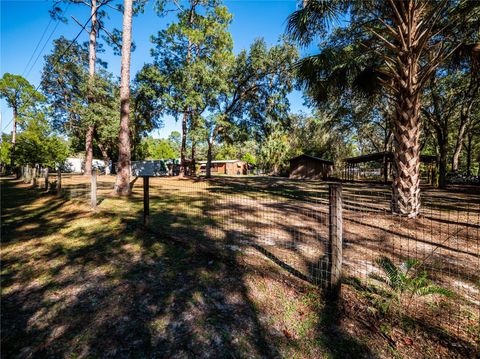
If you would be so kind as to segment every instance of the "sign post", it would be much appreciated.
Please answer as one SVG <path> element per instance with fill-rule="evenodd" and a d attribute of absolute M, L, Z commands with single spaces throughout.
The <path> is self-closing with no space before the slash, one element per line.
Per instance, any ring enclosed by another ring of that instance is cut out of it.
<path fill-rule="evenodd" d="M 132 176 L 141 177 L 143 178 L 143 222 L 144 226 L 148 226 L 150 221 L 149 194 L 149 178 L 152 177 L 168 176 L 168 169 L 164 160 L 148 160 L 146 161 L 131 161 L 131 172 Z"/>
<path fill-rule="evenodd" d="M 149 202 L 149 176 L 143 176 L 143 202 L 144 206 L 143 211 L 143 222 L 144 226 L 148 226 L 149 224 L 150 217 Z"/>

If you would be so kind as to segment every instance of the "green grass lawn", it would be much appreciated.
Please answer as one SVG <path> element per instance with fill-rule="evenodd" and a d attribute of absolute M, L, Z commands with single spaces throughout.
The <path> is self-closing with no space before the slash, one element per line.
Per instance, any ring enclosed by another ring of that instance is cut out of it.
<path fill-rule="evenodd" d="M 145 230 L 141 224 L 141 204 L 138 193 L 130 199 L 104 197 L 98 209 L 93 211 L 82 201 L 48 194 L 11 179 L 2 179 L 2 241 L 1 294 L 2 358 L 96 358 L 101 357 L 132 358 L 349 358 L 406 356 L 410 358 L 451 354 L 449 347 L 435 341 L 418 340 L 417 346 L 404 344 L 404 338 L 416 335 L 419 329 L 392 329 L 370 315 L 368 305 L 352 287 L 344 285 L 344 297 L 337 305 L 325 304 L 318 289 L 296 278 L 259 253 L 216 246 L 202 233 L 197 233 L 197 229 L 219 219 L 214 216 L 207 220 L 201 210 L 205 200 L 191 198 L 181 193 L 156 198 L 153 192 L 152 206 L 155 214 L 151 229 Z"/>

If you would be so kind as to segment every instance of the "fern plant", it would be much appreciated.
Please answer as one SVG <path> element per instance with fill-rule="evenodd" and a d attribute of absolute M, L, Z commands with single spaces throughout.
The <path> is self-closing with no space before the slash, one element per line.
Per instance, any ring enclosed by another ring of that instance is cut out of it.
<path fill-rule="evenodd" d="M 369 277 L 383 284 L 383 290 L 378 290 L 377 292 L 383 300 L 379 300 L 380 308 L 383 312 L 387 312 L 393 302 L 400 305 L 407 299 L 407 311 L 414 297 L 421 297 L 434 294 L 450 297 L 454 297 L 455 293 L 445 288 L 435 285 L 428 277 L 428 273 L 424 270 L 419 269 L 421 262 L 415 259 L 408 259 L 398 266 L 393 263 L 391 259 L 385 256 L 381 256 L 375 260 L 382 272 L 380 273 L 371 273 Z"/>

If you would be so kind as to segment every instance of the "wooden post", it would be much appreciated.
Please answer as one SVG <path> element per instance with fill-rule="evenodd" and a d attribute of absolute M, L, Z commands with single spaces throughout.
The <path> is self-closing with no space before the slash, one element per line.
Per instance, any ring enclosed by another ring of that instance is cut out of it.
<path fill-rule="evenodd" d="M 25 169 L 25 172 L 24 183 L 28 183 L 30 179 L 30 168 L 28 164 Z"/>
<path fill-rule="evenodd" d="M 383 156 L 383 167 L 384 183 L 386 184 L 388 181 L 388 164 L 385 152 Z"/>
<path fill-rule="evenodd" d="M 57 172 L 57 185 L 56 189 L 57 191 L 57 195 L 60 196 L 61 194 L 61 172 L 60 167 Z"/>
<path fill-rule="evenodd" d="M 45 184 L 44 182 L 45 190 L 48 191 L 49 183 L 48 176 L 49 178 L 49 171 L 48 167 L 46 168 L 45 168 L 44 172 Z"/>
<path fill-rule="evenodd" d="M 32 173 L 31 182 L 32 187 L 35 187 L 36 186 L 37 168 L 35 165 L 32 169 Z"/>
<path fill-rule="evenodd" d="M 143 211 L 143 222 L 144 226 L 148 226 L 149 224 L 150 217 L 149 204 L 149 177 L 144 175 L 143 180 L 143 202 L 144 206 Z"/>
<path fill-rule="evenodd" d="M 342 259 L 343 227 L 342 206 L 342 184 L 329 184 L 329 250 L 328 287 L 329 296 L 334 298 L 339 297 L 341 285 Z"/>
<path fill-rule="evenodd" d="M 94 169 L 92 170 L 91 179 L 91 206 L 92 208 L 96 208 L 97 204 L 97 181 L 96 170 Z"/>

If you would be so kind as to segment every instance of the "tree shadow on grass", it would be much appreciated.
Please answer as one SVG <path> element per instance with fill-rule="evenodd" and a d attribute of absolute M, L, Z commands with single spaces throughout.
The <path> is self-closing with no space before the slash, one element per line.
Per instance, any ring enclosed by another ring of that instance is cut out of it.
<path fill-rule="evenodd" d="M 174 243 L 163 236 L 139 229 L 137 218 L 123 218 L 118 225 L 104 226 L 84 224 L 65 231 L 63 240 L 38 244 L 34 257 L 20 251 L 11 251 L 1 271 L 10 278 L 2 295 L 2 350 L 5 357 L 140 357 L 233 358 L 250 357 L 279 357 L 278 351 L 267 338 L 256 309 L 250 300 L 243 278 L 248 272 L 247 268 L 238 263 L 235 252 L 223 251 L 214 255 L 202 252 L 194 243 Z M 94 218 L 102 217 L 103 213 L 97 213 Z M 49 226 L 46 218 L 43 225 Z"/>
<path fill-rule="evenodd" d="M 368 346 L 366 343 L 360 341 L 342 328 L 341 321 L 345 314 L 341 304 L 341 298 L 333 298 L 329 296 L 326 286 L 326 277 L 328 270 L 328 260 L 327 256 L 321 256 L 315 263 L 305 259 L 309 272 L 307 276 L 281 260 L 276 256 L 263 247 L 253 244 L 254 248 L 292 275 L 315 286 L 322 289 L 321 291 L 323 302 L 319 308 L 316 332 L 318 344 L 331 358 L 376 358 L 377 356 Z"/>

